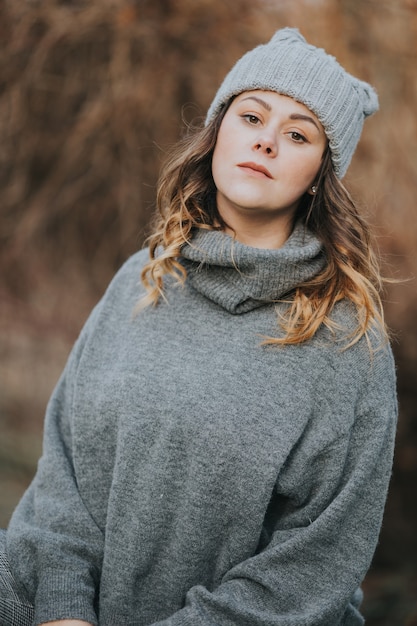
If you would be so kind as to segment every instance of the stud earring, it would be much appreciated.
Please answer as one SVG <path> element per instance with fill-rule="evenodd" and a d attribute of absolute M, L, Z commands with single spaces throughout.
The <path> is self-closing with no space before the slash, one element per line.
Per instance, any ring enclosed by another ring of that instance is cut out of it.
<path fill-rule="evenodd" d="M 313 185 L 311 188 L 311 192 L 312 194 L 316 194 L 317 192 L 317 186 Z"/>

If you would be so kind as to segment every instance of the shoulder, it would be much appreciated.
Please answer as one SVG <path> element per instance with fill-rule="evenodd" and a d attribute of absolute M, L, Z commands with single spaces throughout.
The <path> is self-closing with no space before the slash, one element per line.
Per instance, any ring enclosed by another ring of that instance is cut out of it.
<path fill-rule="evenodd" d="M 91 312 L 85 324 L 76 343 L 81 348 L 89 338 L 99 330 L 99 334 L 103 333 L 107 326 L 112 327 L 114 329 L 123 321 L 131 321 L 135 308 L 143 292 L 140 280 L 141 271 L 143 267 L 148 261 L 149 255 L 148 249 L 143 249 L 134 254 L 126 260 L 116 273 L 106 289 L 103 295 Z"/>
<path fill-rule="evenodd" d="M 149 250 L 146 248 L 137 252 L 127 259 L 115 274 L 108 286 L 101 300 L 101 305 L 104 309 L 109 306 L 116 306 L 117 308 L 125 306 L 130 306 L 138 300 L 143 293 L 140 277 L 142 269 L 149 259 Z"/>
<path fill-rule="evenodd" d="M 108 287 L 107 292 L 116 289 L 122 285 L 124 286 L 129 285 L 133 282 L 138 286 L 140 279 L 140 274 L 144 266 L 149 260 L 149 248 L 144 248 L 131 256 L 127 259 L 115 274 Z"/>
<path fill-rule="evenodd" d="M 393 387 L 396 381 L 394 360 L 391 346 L 386 331 L 376 322 L 370 326 L 368 330 L 357 342 L 354 337 L 358 322 L 356 307 L 350 302 L 344 300 L 336 304 L 333 310 L 331 320 L 335 327 L 330 330 L 326 330 L 327 337 L 331 336 L 333 346 L 330 352 L 333 367 L 336 371 L 340 370 L 345 379 L 345 384 L 349 384 L 349 380 L 355 380 L 359 389 L 367 389 L 371 384 Z"/>
<path fill-rule="evenodd" d="M 359 320 L 358 312 L 354 304 L 348 300 L 344 299 L 336 303 L 329 317 L 330 322 L 328 326 L 323 325 L 318 334 L 319 343 L 323 342 L 332 344 L 332 352 L 336 355 L 343 354 L 346 361 L 362 365 L 366 367 L 387 359 L 392 361 L 392 353 L 388 335 L 385 328 L 376 321 L 370 324 L 366 333 L 357 341 L 357 331 Z"/>
<path fill-rule="evenodd" d="M 310 343 L 305 352 L 311 351 L 310 360 L 314 374 L 315 403 L 321 416 L 326 413 L 326 407 L 331 407 L 331 422 L 336 431 L 349 431 L 359 414 L 366 414 L 370 411 L 379 415 L 380 421 L 396 419 L 397 410 L 396 369 L 391 346 L 383 329 L 376 326 L 371 329 L 355 343 L 351 342 L 351 334 L 357 322 L 353 305 L 342 301 L 337 304 L 332 314 L 333 328 L 322 327 Z"/>

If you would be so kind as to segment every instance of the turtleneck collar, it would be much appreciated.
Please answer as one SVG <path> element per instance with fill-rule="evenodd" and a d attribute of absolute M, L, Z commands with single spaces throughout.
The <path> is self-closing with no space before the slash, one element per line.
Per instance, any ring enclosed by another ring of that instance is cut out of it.
<path fill-rule="evenodd" d="M 301 224 L 297 224 L 287 242 L 279 249 L 259 249 L 244 245 L 223 232 L 200 229 L 196 230 L 190 243 L 184 245 L 181 252 L 182 256 L 181 262 L 187 270 L 189 283 L 199 292 L 233 314 L 241 314 L 280 299 L 291 291 L 298 285 L 312 278 L 324 267 L 325 258 L 322 246 L 319 240 Z"/>

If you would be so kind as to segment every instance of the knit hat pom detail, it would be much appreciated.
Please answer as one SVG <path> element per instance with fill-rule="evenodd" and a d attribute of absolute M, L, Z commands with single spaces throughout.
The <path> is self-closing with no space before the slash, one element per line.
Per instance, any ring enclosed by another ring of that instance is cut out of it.
<path fill-rule="evenodd" d="M 376 91 L 367 83 L 358 79 L 355 79 L 354 86 L 358 93 L 358 95 L 361 100 L 363 104 L 363 113 L 365 117 L 367 117 L 375 113 L 379 109 L 379 105 L 378 98 Z"/>
<path fill-rule="evenodd" d="M 285 27 L 277 31 L 272 37 L 270 41 L 270 44 L 285 42 L 290 42 L 288 43 L 299 41 L 297 42 L 307 43 L 305 39 L 301 34 L 298 29 L 294 28 Z"/>

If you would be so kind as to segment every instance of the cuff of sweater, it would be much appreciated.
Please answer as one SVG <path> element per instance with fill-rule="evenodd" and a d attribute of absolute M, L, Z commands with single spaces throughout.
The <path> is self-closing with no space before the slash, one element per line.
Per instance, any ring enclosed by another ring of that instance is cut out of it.
<path fill-rule="evenodd" d="M 33 622 L 35 626 L 51 621 L 66 619 L 82 620 L 97 626 L 98 624 L 97 616 L 94 609 L 95 589 L 93 581 L 88 575 L 84 576 L 70 571 L 51 571 L 45 570 L 40 576 L 35 599 L 35 613 Z"/>

